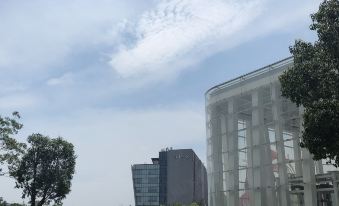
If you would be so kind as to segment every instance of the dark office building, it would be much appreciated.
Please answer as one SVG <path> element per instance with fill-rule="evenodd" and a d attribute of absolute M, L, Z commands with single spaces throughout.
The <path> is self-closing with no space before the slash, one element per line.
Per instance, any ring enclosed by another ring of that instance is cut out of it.
<path fill-rule="evenodd" d="M 153 158 L 153 164 L 142 164 L 132 166 L 133 181 L 136 206 L 147 205 L 154 205 L 156 204 L 154 200 L 155 193 L 150 194 L 148 187 L 153 187 L 154 192 L 154 184 L 150 185 L 149 180 L 150 176 L 147 176 L 149 169 L 143 169 L 143 175 L 137 175 L 136 171 L 142 168 L 157 168 L 159 181 L 157 187 L 158 196 L 157 200 L 159 205 L 164 205 L 169 206 L 178 203 L 185 205 L 188 205 L 193 202 L 199 203 L 199 205 L 206 206 L 207 204 L 207 180 L 206 169 L 199 158 L 196 155 L 192 149 L 184 149 L 176 150 L 166 149 L 159 152 L 159 158 Z M 142 184 L 137 182 L 144 182 Z"/>

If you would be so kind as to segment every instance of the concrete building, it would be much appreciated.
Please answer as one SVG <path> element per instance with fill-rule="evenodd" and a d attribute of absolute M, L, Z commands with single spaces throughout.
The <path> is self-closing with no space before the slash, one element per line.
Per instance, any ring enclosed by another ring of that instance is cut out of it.
<path fill-rule="evenodd" d="M 169 206 L 177 203 L 185 205 L 189 205 L 193 202 L 196 202 L 203 206 L 207 205 L 207 175 L 205 167 L 192 149 L 182 149 L 178 150 L 166 149 L 159 152 L 159 158 L 152 158 L 154 164 L 137 164 L 132 166 L 133 183 L 136 206 L 147 205 L 164 205 Z M 149 172 L 154 170 L 151 176 Z M 156 185 L 156 179 L 158 180 Z M 149 188 L 153 188 L 150 191 Z"/>
<path fill-rule="evenodd" d="M 302 128 L 302 116 L 303 110 L 281 96 L 279 80 L 279 75 L 293 65 L 293 58 L 288 58 L 219 85 L 212 88 L 206 92 L 207 153 L 209 206 L 317 206 L 330 206 L 339 205 L 338 181 L 339 175 L 335 167 L 328 165 L 323 161 L 314 162 L 306 149 L 300 148 L 298 137 Z"/>

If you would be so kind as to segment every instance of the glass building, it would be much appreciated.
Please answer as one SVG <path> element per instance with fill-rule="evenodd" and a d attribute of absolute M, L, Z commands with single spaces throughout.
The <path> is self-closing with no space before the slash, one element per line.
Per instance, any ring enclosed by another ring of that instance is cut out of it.
<path fill-rule="evenodd" d="M 159 168 L 158 159 L 156 158 L 152 158 L 153 164 L 141 164 L 133 165 L 132 168 L 133 186 L 134 190 L 135 202 L 135 206 L 159 206 Z"/>
<path fill-rule="evenodd" d="M 154 206 L 152 205 L 170 206 L 178 204 L 185 205 L 189 205 L 194 202 L 199 203 L 200 206 L 207 206 L 207 174 L 205 166 L 197 156 L 192 149 L 185 149 L 173 150 L 168 148 L 159 152 L 159 158 L 152 158 L 153 164 L 137 164 L 132 166 L 132 171 L 134 191 L 136 206 Z"/>
<path fill-rule="evenodd" d="M 323 161 L 313 161 L 309 152 L 299 146 L 299 138 L 302 127 L 302 116 L 303 110 L 281 96 L 279 80 L 279 75 L 293 65 L 293 58 L 288 58 L 219 85 L 212 88 L 206 92 L 206 108 L 208 184 L 209 206 L 335 206 L 339 205 L 338 181 L 339 175 L 335 167 L 328 165 Z"/>

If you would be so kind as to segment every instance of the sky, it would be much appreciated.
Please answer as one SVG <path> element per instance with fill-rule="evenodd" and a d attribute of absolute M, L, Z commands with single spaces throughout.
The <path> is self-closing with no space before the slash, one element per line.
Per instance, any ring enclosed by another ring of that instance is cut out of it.
<path fill-rule="evenodd" d="M 297 38 L 313 42 L 317 36 L 309 30 L 310 14 L 316 11 L 320 2 L 319 0 L 146 0 L 29 0 L 0 0 L 0 115 L 7 116 L 13 111 L 19 111 L 22 117 L 23 130 L 15 137 L 21 141 L 25 141 L 28 135 L 34 133 L 42 133 L 53 138 L 60 136 L 74 144 L 77 156 L 77 163 L 71 192 L 64 201 L 64 206 L 75 206 L 110 205 L 115 206 L 134 205 L 131 165 L 139 163 L 150 163 L 150 157 L 156 157 L 162 148 L 171 147 L 175 149 L 192 148 L 205 163 L 206 145 L 204 94 L 210 87 L 290 56 L 289 48 Z M 14 188 L 14 181 L 6 177 L 0 177 L 0 196 L 10 202 L 21 202 L 21 191 Z"/>

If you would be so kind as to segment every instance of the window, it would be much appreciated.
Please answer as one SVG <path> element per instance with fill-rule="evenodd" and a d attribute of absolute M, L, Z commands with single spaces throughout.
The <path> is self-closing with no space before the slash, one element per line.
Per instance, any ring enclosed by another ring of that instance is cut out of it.
<path fill-rule="evenodd" d="M 149 202 L 157 202 L 158 198 L 157 196 L 150 196 L 149 198 Z"/>
<path fill-rule="evenodd" d="M 140 187 L 136 187 L 135 189 L 136 193 L 141 193 L 142 192 L 142 188 Z"/>
<path fill-rule="evenodd" d="M 158 184 L 158 182 L 159 182 L 157 177 L 149 177 L 148 179 L 148 183 L 151 184 Z"/>
<path fill-rule="evenodd" d="M 135 175 L 141 175 L 142 174 L 142 170 L 138 169 L 135 169 L 134 172 Z"/>
<path fill-rule="evenodd" d="M 135 178 L 134 180 L 136 184 L 141 184 L 142 182 L 142 178 Z"/>
<path fill-rule="evenodd" d="M 148 192 L 151 193 L 157 193 L 158 191 L 158 187 L 157 187 L 152 186 L 148 188 Z"/>
<path fill-rule="evenodd" d="M 150 169 L 149 171 L 148 169 L 148 174 L 151 175 L 157 175 L 158 174 L 158 170 L 154 169 Z"/>
<path fill-rule="evenodd" d="M 141 196 L 136 196 L 136 202 L 141 202 L 142 198 Z"/>

